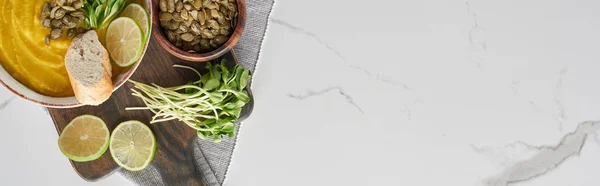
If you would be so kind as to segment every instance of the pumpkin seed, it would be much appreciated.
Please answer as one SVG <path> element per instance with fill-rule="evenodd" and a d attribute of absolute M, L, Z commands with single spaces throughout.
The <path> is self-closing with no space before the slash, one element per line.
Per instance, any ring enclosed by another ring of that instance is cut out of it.
<path fill-rule="evenodd" d="M 218 22 L 214 20 L 210 19 L 212 20 L 208 20 L 208 27 L 215 29 L 219 29 L 220 28 Z"/>
<path fill-rule="evenodd" d="M 226 5 L 222 5 L 219 10 L 220 12 L 225 13 L 229 12 L 227 6 L 226 8 L 227 5 L 226 3 Z"/>
<path fill-rule="evenodd" d="M 194 36 L 193 35 L 189 33 L 186 33 L 181 35 L 181 39 L 185 41 L 190 42 L 194 39 Z"/>
<path fill-rule="evenodd" d="M 222 15 L 223 14 L 219 12 L 218 14 L 221 16 L 217 17 L 217 21 L 219 24 L 223 24 L 228 21 L 224 19 L 226 18 Z"/>
<path fill-rule="evenodd" d="M 231 2 L 230 3 L 228 7 L 229 10 L 233 12 L 238 12 L 237 7 L 237 5 Z"/>
<path fill-rule="evenodd" d="M 183 21 L 183 19 L 180 14 L 179 12 L 175 12 L 173 15 L 172 19 L 175 21 L 179 22 Z"/>
<path fill-rule="evenodd" d="M 204 10 L 204 8 L 202 11 L 198 12 L 198 16 L 199 22 L 201 25 L 204 25 L 206 20 L 206 14 Z"/>
<path fill-rule="evenodd" d="M 191 31 L 196 35 L 200 35 L 201 31 L 200 24 L 197 22 L 192 22 L 191 26 L 190 27 Z"/>
<path fill-rule="evenodd" d="M 170 21 L 160 21 L 160 26 L 161 24 L 163 28 L 168 28 L 169 22 Z"/>
<path fill-rule="evenodd" d="M 212 34 L 216 37 L 218 35 L 220 35 L 220 30 L 218 29 L 212 29 L 210 30 Z"/>
<path fill-rule="evenodd" d="M 167 32 L 167 36 L 168 40 L 172 43 L 176 42 L 176 34 L 172 31 L 168 30 Z"/>
<path fill-rule="evenodd" d="M 72 5 L 73 7 L 73 8 L 77 9 L 81 9 L 83 6 L 82 2 L 80 1 L 75 1 L 75 3 L 74 1 Z"/>
<path fill-rule="evenodd" d="M 214 9 L 211 9 L 210 11 L 211 17 L 216 18 L 218 18 L 220 15 L 218 11 Z"/>
<path fill-rule="evenodd" d="M 210 40 L 209 43 L 212 49 L 213 48 L 218 48 L 218 45 L 213 41 L 215 40 Z"/>
<path fill-rule="evenodd" d="M 201 38 L 199 37 L 195 37 L 193 41 L 190 42 L 191 45 L 198 45 L 200 42 Z"/>
<path fill-rule="evenodd" d="M 176 47 L 181 48 L 183 43 L 182 42 L 181 35 L 176 35 L 176 42 L 175 43 Z"/>
<path fill-rule="evenodd" d="M 184 20 L 188 20 L 189 16 L 187 11 L 182 11 L 180 14 L 181 18 Z"/>
<path fill-rule="evenodd" d="M 187 27 L 183 24 L 180 24 L 179 29 L 180 30 L 184 33 L 187 33 L 189 31 L 189 27 Z"/>
<path fill-rule="evenodd" d="M 169 20 L 168 27 L 170 30 L 175 30 L 179 28 L 180 22 L 174 21 L 176 20 L 171 20 L 170 22 Z"/>
<path fill-rule="evenodd" d="M 62 9 L 57 9 L 59 10 L 55 11 L 54 15 L 54 19 L 60 19 L 66 14 L 66 10 Z"/>
<path fill-rule="evenodd" d="M 50 2 L 50 6 L 53 7 L 57 6 L 57 0 L 51 0 Z"/>
<path fill-rule="evenodd" d="M 203 3 L 202 0 L 194 0 L 193 6 L 195 7 L 193 8 L 199 9 L 203 7 Z"/>
<path fill-rule="evenodd" d="M 208 7 L 210 9 L 219 9 L 219 5 L 218 4 L 213 2 L 214 3 L 209 4 L 211 5 L 205 6 Z"/>
<path fill-rule="evenodd" d="M 167 2 L 167 12 L 171 13 L 175 12 L 175 0 L 166 0 Z"/>
<path fill-rule="evenodd" d="M 165 31 L 168 40 L 177 47 L 186 51 L 193 52 L 206 52 L 217 48 L 225 43 L 229 40 L 232 29 L 236 23 L 237 19 L 237 7 L 234 0 L 160 0 L 162 4 L 166 4 L 166 12 L 162 6 L 159 16 L 161 25 Z"/>
<path fill-rule="evenodd" d="M 65 2 L 64 6 L 70 6 L 73 2 L 73 0 L 66 0 L 66 4 Z"/>
<path fill-rule="evenodd" d="M 203 8 L 204 7 L 208 7 L 211 3 L 211 0 L 203 0 L 202 3 Z"/>
<path fill-rule="evenodd" d="M 235 17 L 231 20 L 231 24 L 232 28 L 235 28 L 237 25 L 237 17 Z"/>
<path fill-rule="evenodd" d="M 62 25 L 63 24 L 61 20 L 57 19 L 53 19 L 51 22 L 52 27 L 56 28 L 60 28 Z"/>
<path fill-rule="evenodd" d="M 53 7 L 50 14 L 50 18 L 55 18 L 55 15 L 56 11 L 57 11 L 61 8 L 57 6 L 55 7 Z"/>
<path fill-rule="evenodd" d="M 227 0 L 222 0 L 218 2 L 221 4 L 221 7 L 228 6 L 228 4 L 229 4 Z"/>
<path fill-rule="evenodd" d="M 200 41 L 200 45 L 202 49 L 210 49 L 210 45 L 209 40 L 205 39 L 201 39 Z"/>
<path fill-rule="evenodd" d="M 48 47 L 50 44 L 50 36 L 49 35 L 45 37 L 45 43 Z"/>
<path fill-rule="evenodd" d="M 52 10 L 49 3 L 47 2 L 45 3 L 44 3 L 41 14 L 41 17 L 46 17 L 50 16 L 51 10 Z"/>
<path fill-rule="evenodd" d="M 194 10 L 190 11 L 191 17 L 192 15 L 193 20 L 198 21 L 198 11 L 197 10 Z"/>
<path fill-rule="evenodd" d="M 63 6 L 62 8 L 67 11 L 69 12 L 74 11 L 76 11 L 76 9 L 70 6 Z"/>
<path fill-rule="evenodd" d="M 215 38 L 214 37 L 214 33 L 213 35 L 211 31 L 207 29 L 208 30 L 203 30 L 203 33 L 202 31 L 201 36 L 203 36 L 209 39 Z"/>
<path fill-rule="evenodd" d="M 219 35 L 214 38 L 215 44 L 220 45 L 226 42 L 229 38 L 227 36 Z"/>
<path fill-rule="evenodd" d="M 160 22 L 161 21 L 168 21 L 172 20 L 172 14 L 167 12 L 161 12 L 159 15 Z"/>
<path fill-rule="evenodd" d="M 46 28 L 50 28 L 51 24 L 51 19 L 47 18 L 44 18 L 42 22 L 42 25 Z"/>
<path fill-rule="evenodd" d="M 211 12 L 210 14 L 210 9 L 208 9 L 204 8 L 203 10 L 206 18 L 205 18 L 207 21 L 211 19 L 212 19 Z"/>
<path fill-rule="evenodd" d="M 229 35 L 230 33 L 229 29 L 220 29 L 220 34 L 224 35 L 225 36 Z"/>
<path fill-rule="evenodd" d="M 85 18 L 85 14 L 81 11 L 74 11 L 76 12 L 71 12 L 70 15 L 75 18 L 78 19 L 80 20 L 78 21 L 83 21 Z"/>
<path fill-rule="evenodd" d="M 71 28 L 72 29 L 68 29 L 67 33 L 67 37 L 70 39 L 74 37 L 75 35 L 75 29 Z"/>
<path fill-rule="evenodd" d="M 85 16 L 84 12 L 80 11 L 73 11 L 75 12 L 70 12 L 69 15 L 73 17 L 85 17 Z"/>
<path fill-rule="evenodd" d="M 231 27 L 231 25 L 229 21 L 225 21 L 223 24 L 220 24 L 221 29 L 230 29 Z"/>
<path fill-rule="evenodd" d="M 161 12 L 168 12 L 167 4 L 167 0 L 160 0 L 159 3 L 160 8 Z"/>
<path fill-rule="evenodd" d="M 192 5 L 188 3 L 184 3 L 183 5 L 185 10 L 190 11 L 193 9 L 193 5 Z"/>
<path fill-rule="evenodd" d="M 62 34 L 62 30 L 60 29 L 53 29 L 50 34 L 51 38 L 51 39 L 56 40 L 60 38 Z"/>
<path fill-rule="evenodd" d="M 65 15 L 62 20 L 64 24 L 65 24 L 67 28 L 75 28 L 77 25 L 79 20 L 78 19 L 74 19 L 70 16 L 69 15 Z"/>
<path fill-rule="evenodd" d="M 186 27 L 190 27 L 192 23 L 193 21 L 194 23 L 194 20 L 190 18 L 190 19 L 187 20 L 182 23 L 184 23 Z"/>
<path fill-rule="evenodd" d="M 177 12 L 181 12 L 183 9 L 183 3 L 180 1 L 175 4 L 175 9 Z"/>

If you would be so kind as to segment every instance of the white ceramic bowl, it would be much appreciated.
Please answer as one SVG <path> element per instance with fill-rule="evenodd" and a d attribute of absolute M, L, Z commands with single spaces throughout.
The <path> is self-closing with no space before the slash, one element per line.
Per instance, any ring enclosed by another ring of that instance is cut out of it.
<path fill-rule="evenodd" d="M 71 108 L 76 107 L 83 106 L 83 104 L 79 103 L 74 96 L 68 97 L 51 97 L 40 94 L 30 89 L 19 82 L 15 79 L 0 65 L 0 84 L 4 85 L 11 92 L 21 98 L 32 102 L 46 107 L 57 108 Z M 118 76 L 113 83 L 114 88 L 113 92 L 121 86 L 128 80 L 139 65 L 139 60 L 130 70 Z M 144 51 L 145 54 L 145 48 Z"/>
<path fill-rule="evenodd" d="M 15 79 L 6 71 L 2 65 L 0 65 L 0 84 L 1 84 L 14 94 L 21 98 L 46 107 L 57 108 L 71 108 L 76 107 L 83 106 L 83 104 L 79 103 L 74 96 L 70 97 L 51 97 L 40 94 L 30 89 L 19 82 Z M 128 80 L 138 67 L 145 53 L 149 43 L 149 39 L 143 48 L 142 58 L 131 67 L 128 71 L 118 75 L 116 78 L 113 78 L 113 85 L 114 87 L 113 92 L 121 86 Z M 152 3 L 146 3 L 149 15 L 152 15 Z M 150 24 L 152 24 L 152 16 L 150 16 Z M 149 36 L 153 35 L 149 32 Z"/>

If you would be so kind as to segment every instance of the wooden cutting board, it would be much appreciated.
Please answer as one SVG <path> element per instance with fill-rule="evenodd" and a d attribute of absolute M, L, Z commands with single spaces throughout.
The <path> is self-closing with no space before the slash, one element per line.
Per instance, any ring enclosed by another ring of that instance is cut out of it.
<path fill-rule="evenodd" d="M 157 143 L 157 150 L 151 164 L 156 167 L 167 185 L 202 185 L 201 174 L 195 167 L 193 152 L 193 146 L 197 137 L 195 131 L 183 123 L 176 121 L 171 121 L 149 125 L 155 135 Z M 75 117 L 85 114 L 95 115 L 103 119 L 111 131 L 121 122 L 129 120 L 138 120 L 148 125 L 153 113 L 149 111 L 125 111 L 125 107 L 143 106 L 143 102 L 136 97 L 132 96 L 130 90 L 133 86 L 129 82 L 125 84 L 113 93 L 109 100 L 98 106 L 88 106 L 66 109 L 58 109 L 48 108 L 58 133 Z M 205 63 L 197 63 L 184 61 L 172 56 L 158 45 L 157 41 L 152 37 L 146 53 L 138 68 L 130 79 L 148 84 L 153 83 L 166 87 L 181 85 L 198 79 L 197 75 L 189 70 L 172 68 L 172 64 L 181 64 L 194 67 L 203 74 L 207 72 L 204 68 Z M 121 169 L 113 160 L 108 149 L 99 159 L 88 162 L 75 162 L 71 161 L 71 165 L 82 178 L 88 181 L 95 181 L 111 174 Z M 253 99 L 251 91 L 247 88 L 251 98 L 250 102 L 243 109 L 240 120 L 247 118 L 251 113 L 253 106 Z M 230 52 L 224 56 L 231 65 L 237 63 L 234 52 Z"/>

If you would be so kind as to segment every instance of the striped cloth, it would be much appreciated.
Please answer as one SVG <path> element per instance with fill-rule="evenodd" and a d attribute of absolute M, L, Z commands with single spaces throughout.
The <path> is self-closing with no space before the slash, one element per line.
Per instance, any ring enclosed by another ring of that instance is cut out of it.
<path fill-rule="evenodd" d="M 246 0 L 247 6 L 247 16 L 246 27 L 240 40 L 234 49 L 240 63 L 247 69 L 254 71 L 257 63 L 261 47 L 265 34 L 270 15 L 274 4 L 274 0 Z M 208 186 L 218 186 L 222 185 L 227 173 L 237 138 L 232 139 L 226 138 L 221 143 L 213 143 L 212 140 L 198 140 L 197 145 L 194 149 L 194 154 L 196 161 L 196 167 L 202 174 L 203 182 Z M 166 185 L 162 180 L 161 176 L 154 166 L 150 165 L 146 169 L 136 172 L 130 172 L 123 169 L 120 173 L 126 178 L 139 185 L 148 185 L 155 186 Z M 236 134 L 238 134 L 240 123 L 236 124 Z"/>

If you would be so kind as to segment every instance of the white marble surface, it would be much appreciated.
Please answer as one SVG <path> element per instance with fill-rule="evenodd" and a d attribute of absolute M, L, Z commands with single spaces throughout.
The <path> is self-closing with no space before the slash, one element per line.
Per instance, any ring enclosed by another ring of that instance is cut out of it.
<path fill-rule="evenodd" d="M 583 122 L 598 120 L 600 116 L 599 60 L 600 24 L 599 1 L 587 0 L 566 1 L 518 0 L 494 1 L 472 0 L 377 1 L 308 0 L 304 1 L 277 1 L 263 48 L 253 86 L 256 97 L 256 105 L 254 114 L 242 127 L 225 185 L 445 185 L 524 185 L 541 186 L 556 185 L 585 186 L 600 185 L 600 138 L 597 134 L 600 125 Z"/>
<path fill-rule="evenodd" d="M 58 136 L 55 128 L 50 118 L 41 107 L 15 97 L 3 87 L 0 87 L 0 123 L 3 131 L 0 137 L 0 145 L 3 149 L 0 155 L 0 185 L 46 185 L 50 186 L 81 185 L 108 185 L 112 186 L 125 185 L 132 184 L 120 175 L 116 174 L 97 182 L 87 182 L 80 178 L 73 170 L 67 158 L 62 155 L 57 145 Z"/>
<path fill-rule="evenodd" d="M 600 87 L 596 86 L 599 79 L 600 42 L 599 1 L 590 0 L 556 1 L 532 0 L 528 1 L 440 0 L 408 1 L 378 0 L 374 1 L 307 0 L 303 1 L 277 1 L 268 31 L 253 84 L 256 106 L 252 117 L 243 124 L 225 186 L 332 185 L 404 185 L 531 186 L 600 186 L 600 137 L 597 133 L 600 125 L 589 121 L 600 120 Z M 129 183 L 120 176 L 114 175 L 97 183 L 87 183 L 78 178 L 56 146 L 57 135 L 50 120 L 39 107 L 22 100 L 12 98 L 6 90 L 0 89 L 0 121 L 5 127 L 0 143 L 5 149 L 0 158 L 2 182 L 12 185 L 121 185 Z"/>

